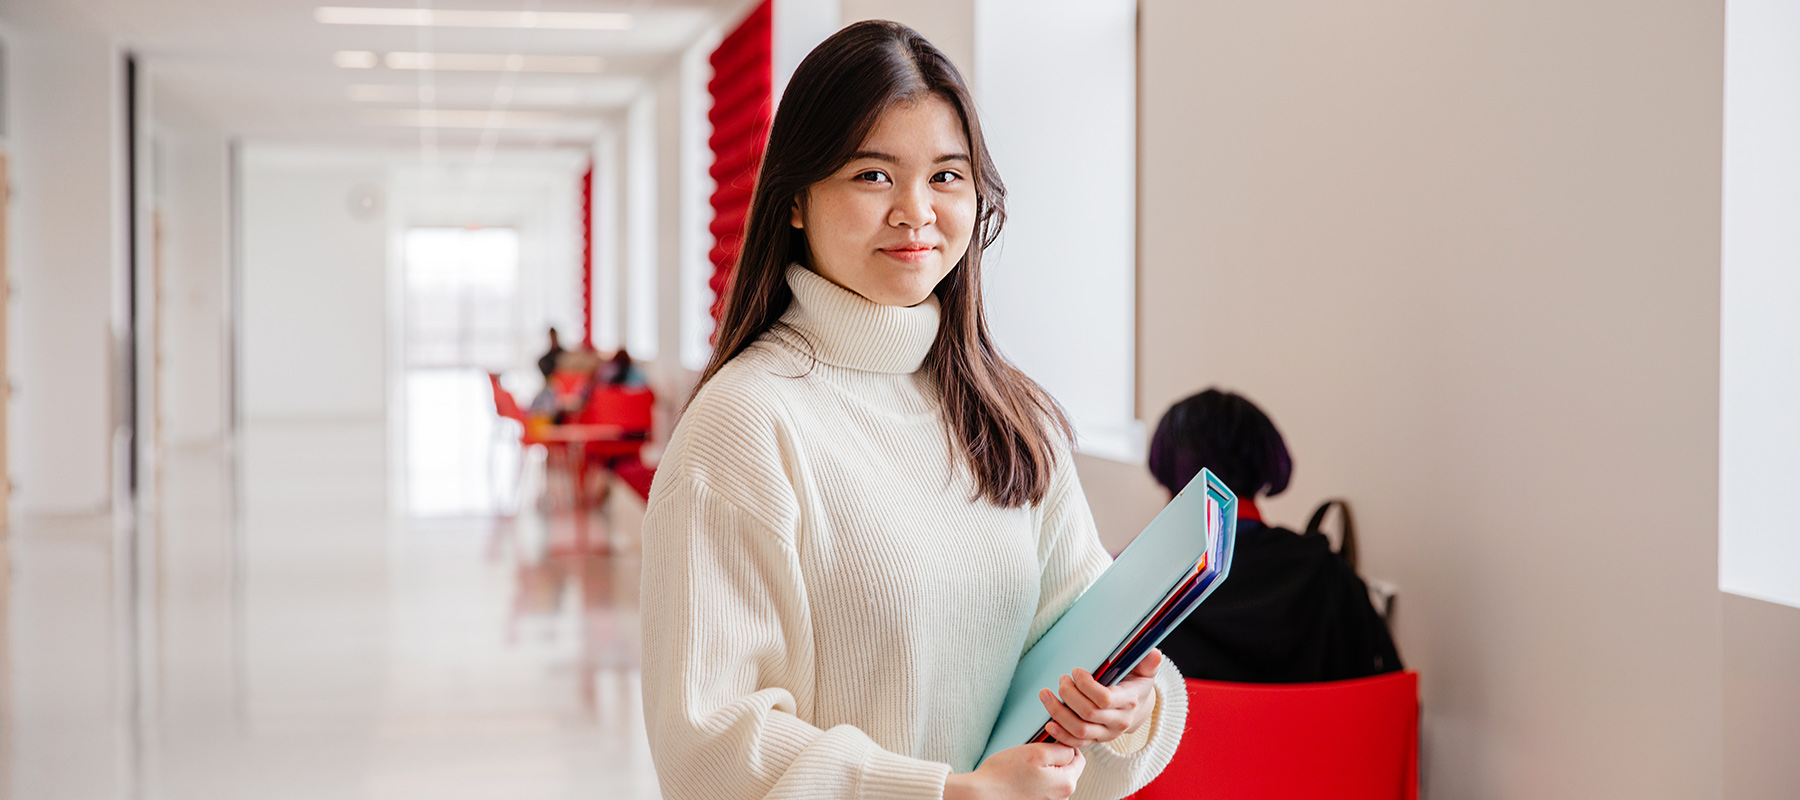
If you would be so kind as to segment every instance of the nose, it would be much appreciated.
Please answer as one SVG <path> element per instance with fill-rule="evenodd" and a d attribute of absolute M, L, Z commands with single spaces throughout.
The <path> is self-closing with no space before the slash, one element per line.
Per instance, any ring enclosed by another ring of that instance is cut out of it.
<path fill-rule="evenodd" d="M 890 210 L 886 221 L 892 227 L 907 227 L 915 229 L 923 228 L 935 223 L 935 210 L 932 205 L 929 189 L 923 186 L 914 185 L 902 190 Z"/>

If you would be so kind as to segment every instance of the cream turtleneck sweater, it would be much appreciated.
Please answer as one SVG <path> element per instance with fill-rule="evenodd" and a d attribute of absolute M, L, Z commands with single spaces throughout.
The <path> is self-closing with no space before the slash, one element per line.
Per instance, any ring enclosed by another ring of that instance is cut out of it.
<path fill-rule="evenodd" d="M 910 308 L 877 305 L 798 266 L 787 275 L 795 299 L 777 328 L 723 367 L 689 406 L 658 469 L 645 520 L 642 595 L 645 717 L 663 794 L 669 800 L 752 800 L 763 798 L 938 800 L 949 771 L 970 771 L 982 752 L 1018 658 L 1109 564 L 1066 448 L 1060 449 L 1051 490 L 1038 505 L 1008 510 L 980 498 L 961 456 L 951 450 L 933 392 L 919 368 L 938 331 L 937 298 Z M 1165 660 L 1151 719 L 1133 735 L 1083 750 L 1088 760 L 1075 797 L 1111 800 L 1136 790 L 1167 765 L 1185 723 L 1186 695 L 1178 672 Z"/>

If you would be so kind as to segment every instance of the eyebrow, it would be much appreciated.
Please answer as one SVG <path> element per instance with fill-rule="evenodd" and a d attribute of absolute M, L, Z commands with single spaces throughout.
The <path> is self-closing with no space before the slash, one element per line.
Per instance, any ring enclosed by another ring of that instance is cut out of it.
<path fill-rule="evenodd" d="M 876 151 L 859 151 L 852 154 L 851 161 L 866 159 L 882 161 L 889 163 L 897 164 L 899 160 L 896 156 Z M 938 156 L 933 163 L 938 164 L 953 161 L 961 161 L 967 163 L 972 163 L 970 157 L 963 153 L 949 153 Z"/>

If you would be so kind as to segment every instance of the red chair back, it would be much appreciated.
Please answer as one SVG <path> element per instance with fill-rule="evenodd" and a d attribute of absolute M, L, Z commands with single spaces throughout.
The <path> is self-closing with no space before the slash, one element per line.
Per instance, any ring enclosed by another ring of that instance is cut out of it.
<path fill-rule="evenodd" d="M 500 376 L 496 373 L 488 373 L 490 380 L 496 412 L 500 417 L 514 420 L 525 425 L 525 415 L 515 398 L 500 384 Z"/>
<path fill-rule="evenodd" d="M 647 432 L 652 428 L 655 397 L 653 392 L 644 388 L 631 389 L 618 386 L 602 385 L 596 387 L 589 396 L 587 404 L 579 416 L 581 423 L 617 425 L 631 432 Z"/>
<path fill-rule="evenodd" d="M 548 377 L 547 382 L 549 387 L 559 403 L 566 404 L 565 407 L 572 406 L 586 388 L 591 380 L 591 375 L 577 372 L 563 371 L 557 371 Z"/>
<path fill-rule="evenodd" d="M 1274 800 L 1330 798 L 1334 800 L 1417 800 L 1418 705 L 1417 672 L 1405 671 L 1361 679 L 1307 684 L 1249 684 L 1188 680 L 1189 711 L 1183 739 L 1169 767 L 1133 797 L 1137 800 Z"/>

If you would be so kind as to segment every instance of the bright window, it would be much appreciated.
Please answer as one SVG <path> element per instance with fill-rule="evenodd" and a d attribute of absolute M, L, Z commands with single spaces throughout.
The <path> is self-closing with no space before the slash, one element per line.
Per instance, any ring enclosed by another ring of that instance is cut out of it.
<path fill-rule="evenodd" d="M 413 228 L 405 235 L 406 293 L 406 361 L 408 368 L 471 367 L 500 372 L 519 363 L 519 235 L 512 228 Z"/>

